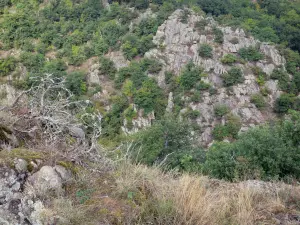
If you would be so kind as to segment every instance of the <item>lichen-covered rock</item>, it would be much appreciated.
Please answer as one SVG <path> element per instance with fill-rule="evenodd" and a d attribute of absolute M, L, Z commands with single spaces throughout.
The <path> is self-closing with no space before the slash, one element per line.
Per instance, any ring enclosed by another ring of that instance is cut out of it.
<path fill-rule="evenodd" d="M 63 182 L 61 177 L 58 174 L 53 167 L 47 166 L 43 166 L 40 170 L 28 178 L 27 183 L 27 187 L 25 188 L 29 189 L 34 190 L 34 193 L 39 196 L 47 195 L 52 192 L 53 193 L 58 194 L 63 192 L 62 186 Z"/>

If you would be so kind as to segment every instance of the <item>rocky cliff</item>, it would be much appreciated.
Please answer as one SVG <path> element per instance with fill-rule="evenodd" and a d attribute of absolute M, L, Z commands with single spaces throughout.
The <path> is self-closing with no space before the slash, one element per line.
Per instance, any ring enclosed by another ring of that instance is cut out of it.
<path fill-rule="evenodd" d="M 220 104 L 224 104 L 228 106 L 232 114 L 240 117 L 242 124 L 242 131 L 248 128 L 267 121 L 275 116 L 272 111 L 273 104 L 275 100 L 280 94 L 276 81 L 272 80 L 267 80 L 263 85 L 259 85 L 257 81 L 257 77 L 254 73 L 252 68 L 260 68 L 269 76 L 275 68 L 284 68 L 285 60 L 279 53 L 274 46 L 267 43 L 262 43 L 245 33 L 242 29 L 220 26 L 211 18 L 207 18 L 197 15 L 190 11 L 187 21 L 184 24 L 181 19 L 184 12 L 183 10 L 176 10 L 159 28 L 153 40 L 157 47 L 151 50 L 145 54 L 146 57 L 158 59 L 163 64 L 163 68 L 159 75 L 156 77 L 160 86 L 165 88 L 165 71 L 172 71 L 178 76 L 187 63 L 191 61 L 204 69 L 208 76 L 201 79 L 216 89 L 216 93 L 212 95 L 207 91 L 202 91 L 202 98 L 201 102 L 191 102 L 187 105 L 194 110 L 200 111 L 200 115 L 196 120 L 201 127 L 203 131 L 199 141 L 204 144 L 209 144 L 212 140 L 211 132 L 214 126 L 219 123 L 225 123 L 224 118 L 220 120 L 214 117 L 214 107 Z M 222 57 L 228 54 L 237 55 L 239 49 L 251 46 L 259 46 L 260 52 L 264 54 L 264 59 L 254 62 L 238 62 L 233 64 L 242 70 L 244 78 L 244 82 L 240 84 L 227 88 L 223 86 L 222 76 L 228 72 L 233 65 L 227 65 L 221 62 Z M 251 103 L 251 95 L 258 93 L 263 89 L 268 90 L 268 94 L 264 98 L 268 105 L 267 109 L 262 111 Z M 200 44 L 208 44 L 213 47 L 212 58 L 204 58 L 198 55 L 198 49 Z M 214 43 L 213 29 L 219 28 L 224 36 L 224 40 L 222 44 Z M 204 21 L 205 26 L 201 30 L 195 26 L 200 21 Z M 169 105 L 172 104 L 169 97 Z"/>

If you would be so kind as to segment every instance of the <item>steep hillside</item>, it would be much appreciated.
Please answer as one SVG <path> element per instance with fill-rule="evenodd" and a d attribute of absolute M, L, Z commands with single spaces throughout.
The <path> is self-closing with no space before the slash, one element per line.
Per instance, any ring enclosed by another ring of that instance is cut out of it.
<path fill-rule="evenodd" d="M 300 224 L 300 73 L 299 36 L 300 5 L 293 1 L 283 0 L 250 1 L 246 0 L 140 0 L 112 1 L 102 0 L 5 0 L 0 3 L 0 224 L 40 225 L 113 224 L 212 225 Z"/>
<path fill-rule="evenodd" d="M 200 140 L 203 144 L 208 144 L 212 141 L 211 133 L 216 124 L 226 123 L 226 117 L 219 118 L 214 113 L 214 108 L 220 105 L 228 106 L 228 112 L 240 117 L 241 121 L 241 128 L 243 131 L 250 127 L 263 123 L 276 117 L 272 110 L 275 100 L 281 95 L 276 81 L 269 79 L 274 70 L 279 68 L 285 70 L 285 60 L 278 52 L 275 47 L 266 43 L 262 43 L 250 36 L 245 34 L 244 30 L 218 26 L 216 22 L 211 18 L 206 18 L 202 16 L 198 16 L 191 12 L 188 12 L 187 19 L 184 24 L 181 20 L 185 11 L 177 10 L 160 26 L 154 39 L 154 43 L 159 47 L 146 53 L 146 57 L 152 57 L 158 59 L 164 66 L 157 78 L 159 85 L 164 88 L 169 86 L 165 84 L 165 71 L 171 71 L 179 77 L 186 64 L 191 61 L 197 66 L 202 67 L 205 74 L 201 79 L 200 83 L 203 87 L 193 84 L 194 89 L 190 93 L 177 96 L 183 98 L 186 103 L 181 112 L 182 113 L 190 109 L 199 111 L 200 115 L 195 119 L 203 131 Z M 257 60 L 252 60 L 244 59 L 241 55 L 241 49 L 245 49 L 250 47 L 257 48 L 261 55 L 261 59 Z M 227 84 L 227 74 L 234 68 L 240 68 L 242 75 L 242 81 Z M 204 45 L 208 45 L 212 48 L 210 57 L 202 56 L 199 52 L 199 48 Z M 257 96 L 259 100 L 266 103 L 263 110 L 258 105 L 257 108 L 252 100 L 253 96 Z M 200 92 L 197 102 L 190 96 Z M 217 43 L 217 29 L 222 40 L 221 43 Z M 232 63 L 225 61 L 229 55 L 233 59 Z M 179 91 L 168 88 L 177 95 Z M 214 94 L 210 91 L 214 89 Z"/>

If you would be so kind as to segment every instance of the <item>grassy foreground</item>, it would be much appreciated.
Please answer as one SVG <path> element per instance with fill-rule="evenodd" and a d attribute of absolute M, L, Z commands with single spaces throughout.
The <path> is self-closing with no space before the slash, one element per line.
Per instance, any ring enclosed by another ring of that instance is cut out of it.
<path fill-rule="evenodd" d="M 54 197 L 44 213 L 45 222 L 54 217 L 58 217 L 61 224 L 172 224 L 180 225 L 211 224 L 219 225 L 224 224 L 239 225 L 262 224 L 299 224 L 300 218 L 300 187 L 295 185 L 289 185 L 282 183 L 268 183 L 260 181 L 246 181 L 238 183 L 230 183 L 218 180 L 209 179 L 208 177 L 185 174 L 180 175 L 173 172 L 163 172 L 159 167 L 149 167 L 142 165 L 134 165 L 127 162 L 123 162 L 111 173 L 100 174 L 82 170 L 71 183 L 66 185 L 66 196 Z"/>

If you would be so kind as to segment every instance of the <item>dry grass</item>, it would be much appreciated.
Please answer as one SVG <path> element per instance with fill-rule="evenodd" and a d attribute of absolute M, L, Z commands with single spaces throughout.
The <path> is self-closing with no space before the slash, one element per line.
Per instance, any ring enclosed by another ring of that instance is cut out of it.
<path fill-rule="evenodd" d="M 173 172 L 163 172 L 160 168 L 141 165 L 133 165 L 129 163 L 124 163 L 112 174 L 100 176 L 86 172 L 78 177 L 73 190 L 68 193 L 67 200 L 63 202 L 56 200 L 51 208 L 60 220 L 57 224 L 82 224 L 82 220 L 87 224 L 127 224 L 188 225 L 229 225 L 280 224 L 293 225 L 300 224 L 300 187 L 277 183 L 265 183 L 256 181 L 237 183 L 229 183 L 210 179 L 206 177 L 186 174 L 180 175 Z M 85 203 L 79 203 L 74 196 L 77 189 L 92 188 L 94 192 Z M 68 208 L 65 204 L 69 204 Z"/>

